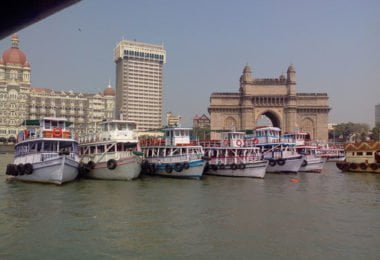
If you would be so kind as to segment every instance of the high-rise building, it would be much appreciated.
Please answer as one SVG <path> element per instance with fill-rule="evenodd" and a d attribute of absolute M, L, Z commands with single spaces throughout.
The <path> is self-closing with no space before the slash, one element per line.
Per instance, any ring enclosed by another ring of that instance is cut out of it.
<path fill-rule="evenodd" d="M 380 104 L 379 104 L 375 106 L 375 125 L 380 124 Z"/>
<path fill-rule="evenodd" d="M 181 123 L 181 116 L 177 115 L 175 115 L 171 112 L 168 112 L 166 115 L 166 125 L 169 127 L 179 127 Z"/>
<path fill-rule="evenodd" d="M 122 118 L 126 120 L 136 121 L 138 129 L 143 130 L 160 128 L 162 125 L 162 101 L 163 79 L 163 66 L 166 62 L 166 52 L 163 45 L 150 44 L 141 42 L 123 40 L 117 44 L 114 50 L 114 60 L 116 64 L 116 118 Z"/>

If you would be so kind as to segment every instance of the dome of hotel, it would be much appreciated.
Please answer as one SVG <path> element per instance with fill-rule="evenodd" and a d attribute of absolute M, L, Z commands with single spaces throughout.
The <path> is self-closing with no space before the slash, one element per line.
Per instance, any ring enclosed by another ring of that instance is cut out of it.
<path fill-rule="evenodd" d="M 11 39 L 12 44 L 11 48 L 10 48 L 3 53 L 2 57 L 4 64 L 12 64 L 24 66 L 24 65 L 27 61 L 26 55 L 21 51 L 18 47 L 19 40 L 17 35 L 13 35 Z"/>
<path fill-rule="evenodd" d="M 103 95 L 108 96 L 115 96 L 115 93 L 113 89 L 110 84 L 109 84 L 105 90 L 103 91 Z"/>

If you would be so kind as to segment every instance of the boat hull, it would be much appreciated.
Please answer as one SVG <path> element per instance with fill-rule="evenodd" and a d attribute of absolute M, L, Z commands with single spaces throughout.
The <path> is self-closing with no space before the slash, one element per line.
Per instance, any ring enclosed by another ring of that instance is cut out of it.
<path fill-rule="evenodd" d="M 324 166 L 326 160 L 321 158 L 313 158 L 311 159 L 303 159 L 305 160 L 301 166 L 300 170 L 298 171 L 303 172 L 321 172 Z"/>
<path fill-rule="evenodd" d="M 265 177 L 266 171 L 268 165 L 268 161 L 264 160 L 263 161 L 259 161 L 251 163 L 245 164 L 245 168 L 244 169 L 238 168 L 235 169 L 230 166 L 231 165 L 227 165 L 223 168 L 221 168 L 216 165 L 211 165 L 210 164 L 205 174 L 212 175 L 220 176 L 239 177 L 244 177 L 263 178 Z"/>
<path fill-rule="evenodd" d="M 278 160 L 275 161 L 274 166 L 273 164 L 272 166 L 270 161 L 267 168 L 267 172 L 274 173 L 297 173 L 300 169 L 304 159 L 301 157 L 297 157 L 293 158 L 284 158 L 285 162 L 283 165 L 279 165 Z"/>
<path fill-rule="evenodd" d="M 375 173 L 379 174 L 380 172 L 380 163 L 373 163 L 369 164 L 362 162 L 364 163 L 359 163 L 341 162 L 337 162 L 336 164 L 337 168 L 341 170 L 342 172 L 346 172 L 365 173 Z"/>
<path fill-rule="evenodd" d="M 150 174 L 155 175 L 168 177 L 181 178 L 201 178 L 203 174 L 205 165 L 205 161 L 203 160 L 194 160 L 188 162 L 188 166 L 190 167 L 186 168 L 188 169 L 182 168 L 182 170 L 176 169 L 176 164 L 180 164 L 182 165 L 186 162 L 166 163 L 159 163 L 153 164 L 154 166 L 154 170 L 150 172 Z M 170 171 L 167 169 L 169 168 L 173 169 Z"/>
<path fill-rule="evenodd" d="M 93 179 L 112 180 L 132 180 L 138 178 L 140 174 L 141 170 L 141 160 L 137 157 L 132 157 L 121 159 L 117 161 L 117 165 L 115 169 L 107 169 L 107 162 L 97 163 L 94 169 L 91 169 L 87 174 L 86 172 L 86 177 Z"/>
<path fill-rule="evenodd" d="M 75 180 L 78 174 L 78 169 L 79 163 L 65 156 L 61 156 L 54 158 L 36 163 L 32 163 L 33 168 L 33 172 L 29 175 L 24 175 L 12 176 L 9 178 L 27 182 L 31 182 L 50 183 L 60 185 L 64 183 L 69 182 Z"/>

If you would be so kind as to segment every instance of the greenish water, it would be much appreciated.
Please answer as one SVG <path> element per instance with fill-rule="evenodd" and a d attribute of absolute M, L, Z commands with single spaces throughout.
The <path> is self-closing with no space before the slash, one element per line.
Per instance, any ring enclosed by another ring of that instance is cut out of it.
<path fill-rule="evenodd" d="M 155 177 L 147 177 L 134 181 L 127 182 L 83 180 L 60 186 L 5 181 L 5 166 L 13 159 L 8 155 L 0 155 L 0 259 L 161 259 L 184 258 L 221 259 L 380 259 L 380 175 L 366 174 L 341 174 L 332 163 L 327 164 L 322 174 L 304 173 L 293 175 L 268 174 L 265 179 L 230 178 L 206 176 L 203 180 L 184 180 Z M 289 181 L 294 177 L 300 179 L 299 184 Z"/>

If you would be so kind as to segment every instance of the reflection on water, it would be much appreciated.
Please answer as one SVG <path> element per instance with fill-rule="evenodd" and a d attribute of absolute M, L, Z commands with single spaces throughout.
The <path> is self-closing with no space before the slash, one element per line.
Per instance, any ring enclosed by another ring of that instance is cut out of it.
<path fill-rule="evenodd" d="M 128 257 L 147 258 L 191 257 L 214 258 L 296 258 L 301 259 L 310 258 L 319 259 L 324 258 L 377 259 L 380 254 L 380 175 L 366 174 L 340 173 L 333 164 L 327 164 L 322 174 L 304 173 L 293 175 L 269 174 L 264 180 L 256 179 L 216 177 L 208 176 L 201 180 L 184 180 L 150 177 L 128 182 L 84 180 L 60 186 L 5 181 L 5 165 L 12 160 L 11 156 L 0 155 L 1 168 L 0 185 L 0 258 L 93 258 L 124 258 Z M 299 183 L 290 182 L 291 178 L 301 179 Z"/>

